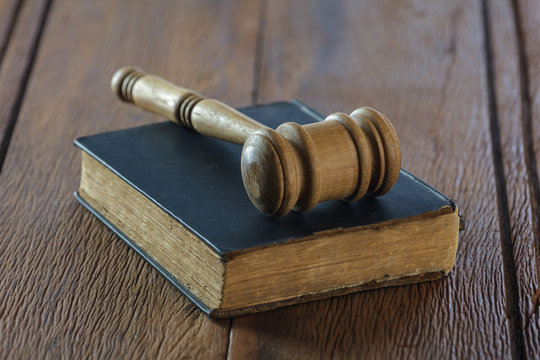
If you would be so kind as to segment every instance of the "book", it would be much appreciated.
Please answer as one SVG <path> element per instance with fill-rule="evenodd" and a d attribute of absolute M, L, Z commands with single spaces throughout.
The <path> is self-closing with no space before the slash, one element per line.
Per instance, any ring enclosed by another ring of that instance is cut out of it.
<path fill-rule="evenodd" d="M 82 166 L 80 187 L 74 197 L 161 273 L 204 312 L 213 317 L 227 317 L 267 310 L 281 306 L 325 298 L 373 288 L 437 279 L 449 273 L 454 265 L 458 241 L 459 220 L 458 211 L 453 201 L 403 169 L 396 184 L 388 194 L 380 197 L 365 197 L 353 203 L 338 200 L 321 203 L 306 213 L 292 212 L 280 218 L 263 215 L 251 204 L 243 187 L 240 170 L 241 146 L 206 137 L 169 122 L 154 124 L 79 138 L 74 144 L 82 150 Z M 244 108 L 239 111 L 274 129 L 283 121 L 293 121 L 302 124 L 323 120 L 321 116 L 299 101 L 294 101 Z"/>

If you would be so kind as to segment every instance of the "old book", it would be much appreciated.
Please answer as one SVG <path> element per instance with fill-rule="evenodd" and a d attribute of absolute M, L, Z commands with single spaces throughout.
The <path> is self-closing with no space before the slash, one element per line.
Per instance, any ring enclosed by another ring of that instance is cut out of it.
<path fill-rule="evenodd" d="M 75 195 L 78 200 L 158 270 L 203 311 L 211 316 L 224 317 L 266 310 L 285 305 L 319 299 L 363 290 L 440 278 L 453 269 L 458 241 L 459 216 L 455 204 L 439 192 L 402 169 L 397 183 L 389 193 L 381 197 L 366 197 L 357 202 L 331 201 L 319 204 L 307 213 L 292 213 L 280 218 L 269 217 L 258 212 L 249 200 L 243 187 L 240 171 L 240 146 L 203 136 L 169 122 L 155 124 L 80 138 L 74 142 L 82 151 L 82 171 L 80 187 Z M 240 111 L 273 128 L 285 120 L 303 124 L 322 120 L 320 116 L 301 103 L 294 101 L 247 108 Z"/>

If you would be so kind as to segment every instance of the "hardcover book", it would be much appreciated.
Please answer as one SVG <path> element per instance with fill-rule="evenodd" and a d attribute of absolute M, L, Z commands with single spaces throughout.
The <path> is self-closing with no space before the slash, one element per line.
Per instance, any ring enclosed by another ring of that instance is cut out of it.
<path fill-rule="evenodd" d="M 82 151 L 82 167 L 80 189 L 74 194 L 82 204 L 160 272 L 204 312 L 213 317 L 229 317 L 369 289 L 436 279 L 446 275 L 453 268 L 458 242 L 459 218 L 454 202 L 403 169 L 391 192 L 381 197 L 367 197 L 353 203 L 338 200 L 321 203 L 307 213 L 292 212 L 283 217 L 277 218 L 261 214 L 251 203 L 244 190 L 240 170 L 241 146 L 203 136 L 170 122 L 165 122 L 79 138 L 74 142 Z M 321 116 L 298 101 L 243 108 L 241 112 L 274 129 L 283 121 L 293 121 L 302 124 L 323 120 Z"/>

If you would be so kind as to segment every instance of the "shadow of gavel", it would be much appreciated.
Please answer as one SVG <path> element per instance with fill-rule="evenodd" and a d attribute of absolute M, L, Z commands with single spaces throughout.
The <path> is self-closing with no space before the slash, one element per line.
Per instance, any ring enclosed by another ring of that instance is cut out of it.
<path fill-rule="evenodd" d="M 145 110 L 155 113 L 202 134 L 237 144 L 243 144 L 241 159 L 241 172 L 244 185 L 250 199 L 257 209 L 266 214 L 280 216 L 287 214 L 292 209 L 303 212 L 309 210 L 320 202 L 336 199 L 355 201 L 367 194 L 377 196 L 386 194 L 397 181 L 401 166 L 401 153 L 398 137 L 389 120 L 380 112 L 366 107 L 358 108 L 349 115 L 334 112 L 323 121 L 304 125 L 286 121 L 275 130 L 268 128 L 218 100 L 204 98 L 194 91 L 179 87 L 159 77 L 146 74 L 135 68 L 125 67 L 116 71 L 111 82 L 112 91 L 124 102 L 132 103 Z"/>

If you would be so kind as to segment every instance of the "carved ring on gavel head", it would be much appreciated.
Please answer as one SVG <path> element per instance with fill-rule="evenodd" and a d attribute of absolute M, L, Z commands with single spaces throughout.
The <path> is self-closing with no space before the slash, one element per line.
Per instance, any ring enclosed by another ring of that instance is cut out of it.
<path fill-rule="evenodd" d="M 241 172 L 246 191 L 253 204 L 263 213 L 278 216 L 284 215 L 292 209 L 305 212 L 320 202 L 336 199 L 355 201 L 367 194 L 377 196 L 387 193 L 397 181 L 401 166 L 401 155 L 398 137 L 392 125 L 384 115 L 373 109 L 365 107 L 358 108 L 349 115 L 334 112 L 323 121 L 305 125 L 289 122 L 284 123 L 275 130 L 270 129 L 223 103 L 216 100 L 203 98 L 196 92 L 176 86 L 159 77 L 145 74 L 138 69 L 127 67 L 118 70 L 114 75 L 111 82 L 112 89 L 121 100 L 160 115 L 202 134 L 243 145 L 241 160 Z"/>

